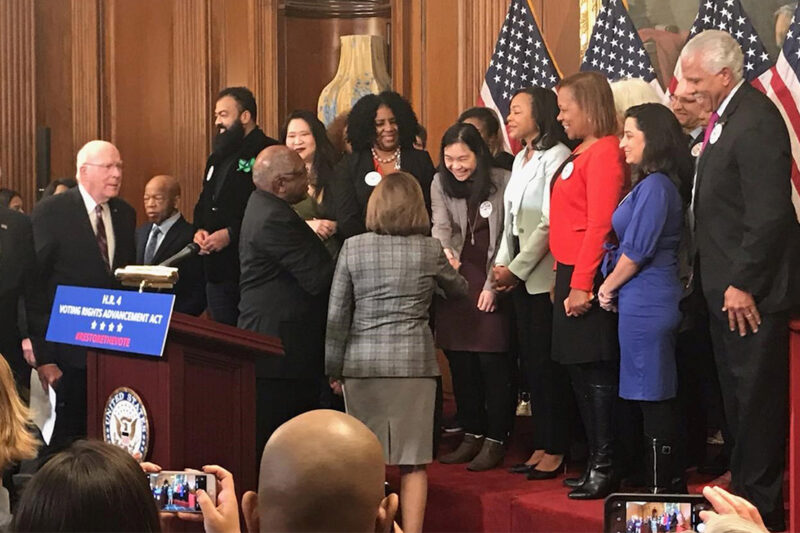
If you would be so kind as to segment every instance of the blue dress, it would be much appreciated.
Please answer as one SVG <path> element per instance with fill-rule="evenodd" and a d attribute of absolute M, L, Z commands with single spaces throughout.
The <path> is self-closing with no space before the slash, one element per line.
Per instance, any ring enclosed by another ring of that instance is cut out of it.
<path fill-rule="evenodd" d="M 613 215 L 612 224 L 620 245 L 609 245 L 602 270 L 606 276 L 610 273 L 623 253 L 640 267 L 638 273 L 619 289 L 618 297 L 620 356 L 620 373 L 619 396 L 628 400 L 659 401 L 675 397 L 677 390 L 677 374 L 675 356 L 676 335 L 681 318 L 679 306 L 682 291 L 678 273 L 677 255 L 684 221 L 681 197 L 675 184 L 664 174 L 654 173 L 641 180 L 618 206 Z"/>

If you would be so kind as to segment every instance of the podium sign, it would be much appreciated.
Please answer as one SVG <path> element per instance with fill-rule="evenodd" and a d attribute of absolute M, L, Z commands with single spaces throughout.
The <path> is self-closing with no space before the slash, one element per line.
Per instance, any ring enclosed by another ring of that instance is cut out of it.
<path fill-rule="evenodd" d="M 97 349 L 108 349 L 160 357 L 163 352 L 174 302 L 175 295 L 67 286 L 58 286 L 53 305 L 46 337 L 47 341 L 84 346 Z"/>

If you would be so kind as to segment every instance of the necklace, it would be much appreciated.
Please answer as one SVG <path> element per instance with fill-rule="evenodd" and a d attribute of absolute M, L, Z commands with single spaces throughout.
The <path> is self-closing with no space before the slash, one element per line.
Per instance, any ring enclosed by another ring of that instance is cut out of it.
<path fill-rule="evenodd" d="M 400 162 L 401 155 L 401 151 L 399 147 L 396 149 L 392 156 L 384 159 L 384 158 L 379 157 L 374 147 L 371 150 L 374 160 L 381 164 L 387 164 L 393 162 L 395 163 L 394 167 L 397 171 L 401 169 Z"/>
<path fill-rule="evenodd" d="M 480 210 L 476 209 L 474 220 L 470 224 L 469 215 L 469 208 L 467 211 L 467 228 L 470 233 L 470 242 L 473 247 L 475 244 L 475 239 L 474 235 Z"/>

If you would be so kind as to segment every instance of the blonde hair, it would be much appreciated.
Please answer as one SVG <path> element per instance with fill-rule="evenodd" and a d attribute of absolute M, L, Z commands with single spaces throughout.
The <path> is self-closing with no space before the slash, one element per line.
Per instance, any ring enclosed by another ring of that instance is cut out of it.
<path fill-rule="evenodd" d="M 622 117 L 629 108 L 639 105 L 649 103 L 663 103 L 653 86 L 641 78 L 629 78 L 618 80 L 610 83 L 611 90 L 613 95 L 615 107 L 618 116 Z"/>
<path fill-rule="evenodd" d="M 412 175 L 406 172 L 399 171 L 385 176 L 375 188 L 368 201 L 366 213 L 366 225 L 367 229 L 379 234 L 407 236 L 416 234 L 427 235 L 430 230 L 430 220 L 420 185 Z"/>
<path fill-rule="evenodd" d="M 579 72 L 561 80 L 557 86 L 557 90 L 569 89 L 582 112 L 586 114 L 591 120 L 593 130 L 592 135 L 598 138 L 616 134 L 618 127 L 614 104 L 614 98 L 608 80 L 601 74 L 597 72 Z"/>
<path fill-rule="evenodd" d="M 7 465 L 20 460 L 34 458 L 37 454 L 39 443 L 28 430 L 28 426 L 32 423 L 29 411 L 20 398 L 17 392 L 11 369 L 5 358 L 0 355 L 0 470 Z"/>

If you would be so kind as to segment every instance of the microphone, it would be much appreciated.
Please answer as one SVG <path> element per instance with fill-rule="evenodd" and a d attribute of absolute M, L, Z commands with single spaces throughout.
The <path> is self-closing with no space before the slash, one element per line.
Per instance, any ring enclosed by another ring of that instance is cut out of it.
<path fill-rule="evenodd" d="M 200 249 L 199 245 L 193 242 L 187 244 L 184 248 L 172 256 L 157 265 L 160 266 L 166 266 L 168 267 L 173 266 L 182 261 L 186 258 L 190 256 L 194 255 L 198 253 Z"/>

